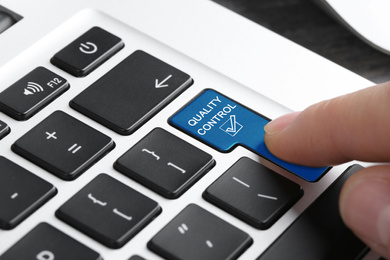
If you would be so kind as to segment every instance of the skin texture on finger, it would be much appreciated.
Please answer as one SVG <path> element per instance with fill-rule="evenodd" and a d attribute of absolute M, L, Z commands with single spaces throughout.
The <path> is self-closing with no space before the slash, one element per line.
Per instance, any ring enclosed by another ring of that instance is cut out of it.
<path fill-rule="evenodd" d="M 390 259 L 390 165 L 381 165 L 362 169 L 349 178 L 345 184 L 341 192 L 339 205 L 341 215 L 346 225 L 353 230 L 356 235 L 372 249 L 388 259 Z"/>
<path fill-rule="evenodd" d="M 379 162 L 390 161 L 390 142 L 388 142 L 390 130 L 390 82 L 382 84 L 329 100 L 313 105 L 301 112 L 283 116 L 266 125 L 264 140 L 271 153 L 286 161 L 309 166 L 326 166 L 338 164 L 352 160 Z"/>

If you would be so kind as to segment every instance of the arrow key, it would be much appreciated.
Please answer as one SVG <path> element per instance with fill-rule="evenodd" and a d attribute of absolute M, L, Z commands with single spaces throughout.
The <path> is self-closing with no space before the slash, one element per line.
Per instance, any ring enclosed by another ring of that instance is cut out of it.
<path fill-rule="evenodd" d="M 193 83 L 190 76 L 168 64 L 142 51 L 136 51 L 101 78 L 73 99 L 70 103 L 71 107 L 122 135 L 129 135 L 132 133 Z"/>

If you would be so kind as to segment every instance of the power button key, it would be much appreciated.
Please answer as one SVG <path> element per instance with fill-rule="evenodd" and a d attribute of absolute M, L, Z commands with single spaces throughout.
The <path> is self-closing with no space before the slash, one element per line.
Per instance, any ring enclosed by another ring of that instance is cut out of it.
<path fill-rule="evenodd" d="M 85 33 L 61 50 L 52 57 L 51 62 L 52 64 L 77 77 L 81 77 L 86 76 L 121 49 L 124 47 L 123 41 L 118 37 L 106 31 L 99 27 L 94 27 Z"/>

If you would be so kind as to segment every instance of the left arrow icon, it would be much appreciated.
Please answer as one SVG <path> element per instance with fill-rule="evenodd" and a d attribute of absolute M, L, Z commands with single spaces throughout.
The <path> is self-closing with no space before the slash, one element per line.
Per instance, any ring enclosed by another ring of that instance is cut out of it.
<path fill-rule="evenodd" d="M 160 82 L 159 82 L 157 78 L 155 81 L 155 88 L 162 88 L 170 86 L 167 84 L 163 84 L 173 76 L 171 75 L 169 75 L 169 76 L 165 78 L 165 79 Z"/>

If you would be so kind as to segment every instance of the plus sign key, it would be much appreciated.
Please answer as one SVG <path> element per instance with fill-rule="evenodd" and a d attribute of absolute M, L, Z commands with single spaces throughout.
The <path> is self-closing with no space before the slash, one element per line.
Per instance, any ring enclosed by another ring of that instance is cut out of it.
<path fill-rule="evenodd" d="M 12 147 L 13 151 L 64 180 L 72 180 L 76 178 L 106 154 L 114 148 L 115 144 L 112 139 L 78 120 L 61 111 L 56 111 L 28 132 L 14 143 Z"/>

